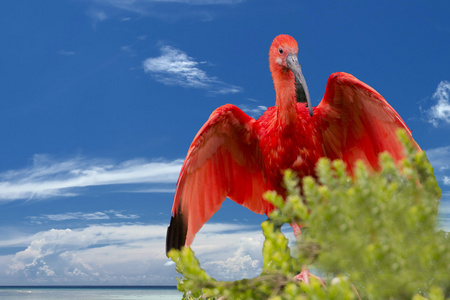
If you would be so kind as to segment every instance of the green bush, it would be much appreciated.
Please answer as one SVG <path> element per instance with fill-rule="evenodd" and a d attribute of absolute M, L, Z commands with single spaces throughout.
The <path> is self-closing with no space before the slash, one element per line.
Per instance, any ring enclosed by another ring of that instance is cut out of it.
<path fill-rule="evenodd" d="M 358 299 L 357 292 L 362 299 L 444 299 L 450 297 L 450 239 L 447 233 L 436 230 L 437 214 L 440 191 L 431 166 L 426 158 L 425 153 L 416 151 L 403 132 L 398 135 L 404 144 L 407 157 L 397 166 L 387 153 L 380 156 L 381 172 L 368 172 L 362 163 L 358 163 L 353 177 L 347 176 L 345 164 L 338 160 L 331 162 L 327 159 L 321 159 L 317 165 L 317 178 L 304 177 L 301 184 L 293 173 L 287 170 L 283 179 L 288 195 L 285 200 L 274 192 L 266 192 L 265 198 L 279 208 L 262 225 L 265 240 L 263 248 L 263 272 L 259 277 L 232 282 L 217 281 L 206 274 L 190 249 L 185 247 L 182 251 L 172 251 L 168 254 L 176 263 L 178 272 L 183 275 L 178 284 L 178 289 L 183 292 L 185 299 L 209 298 L 234 299 Z M 281 223 L 299 223 L 309 228 L 292 249 L 288 248 L 288 240 L 279 230 Z M 299 273 L 305 264 L 320 270 L 326 285 L 326 289 L 314 278 L 310 284 L 295 281 L 294 276 Z"/>

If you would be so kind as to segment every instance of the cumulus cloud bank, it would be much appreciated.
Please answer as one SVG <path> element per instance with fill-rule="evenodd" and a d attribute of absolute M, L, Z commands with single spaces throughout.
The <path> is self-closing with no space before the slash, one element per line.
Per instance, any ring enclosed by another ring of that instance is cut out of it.
<path fill-rule="evenodd" d="M 125 225 L 96 225 L 78 229 L 53 229 L 37 233 L 31 236 L 24 237 L 20 240 L 15 239 L 16 247 L 23 244 L 25 249 L 10 256 L 10 262 L 0 268 L 4 271 L 3 276 L 9 276 L 13 279 L 18 280 L 22 279 L 26 282 L 55 283 L 81 283 L 85 282 L 98 283 L 115 283 L 124 282 L 120 279 L 130 276 L 129 280 L 135 279 L 137 283 L 145 283 L 147 276 L 157 276 L 161 277 L 157 284 L 172 277 L 174 273 L 161 267 L 167 259 L 163 250 L 165 235 L 165 226 L 159 225 Z M 159 272 L 153 271 L 160 268 Z M 6 243 L 2 241 L 0 245 Z"/>
<path fill-rule="evenodd" d="M 3 237 L 0 244 L 3 253 L 8 249 L 24 248 L 23 250 L 7 255 L 0 255 L 0 280 L 5 284 L 29 283 L 52 284 L 154 284 L 176 284 L 176 275 L 174 266 L 165 255 L 165 243 L 166 225 L 121 224 L 107 225 L 103 224 L 74 229 L 53 229 L 39 232 L 35 234 L 17 236 L 10 238 Z M 261 271 L 261 253 L 263 237 L 260 228 L 233 224 L 219 224 L 206 224 L 197 237 L 193 249 L 210 275 L 219 279 L 234 279 L 257 276 Z"/>

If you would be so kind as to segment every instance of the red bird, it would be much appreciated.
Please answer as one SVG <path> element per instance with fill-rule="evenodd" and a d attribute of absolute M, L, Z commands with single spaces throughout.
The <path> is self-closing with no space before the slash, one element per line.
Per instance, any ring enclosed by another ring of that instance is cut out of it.
<path fill-rule="evenodd" d="M 298 51 L 298 44 L 290 35 L 279 35 L 274 39 L 269 52 L 269 63 L 276 94 L 275 106 L 269 108 L 256 120 L 247 115 L 236 106 L 229 104 L 217 108 L 196 135 L 189 149 L 178 179 L 172 211 L 172 216 L 166 239 L 166 251 L 191 245 L 195 235 L 219 208 L 227 197 L 256 213 L 268 215 L 275 208 L 261 197 L 265 191 L 272 190 L 284 195 L 284 189 L 281 184 L 283 171 L 289 168 L 296 172 L 299 177 L 315 174 L 315 165 L 319 158 L 341 159 L 347 164 L 350 174 L 356 161 L 361 160 L 372 169 L 378 170 L 378 153 L 388 151 L 396 161 L 404 157 L 403 147 L 397 139 L 396 130 L 402 128 L 411 133 L 400 116 L 374 89 L 347 73 L 334 73 L 329 78 L 323 99 L 317 107 L 312 108 L 306 83 L 297 59 Z M 297 100 L 303 97 L 306 103 Z"/>

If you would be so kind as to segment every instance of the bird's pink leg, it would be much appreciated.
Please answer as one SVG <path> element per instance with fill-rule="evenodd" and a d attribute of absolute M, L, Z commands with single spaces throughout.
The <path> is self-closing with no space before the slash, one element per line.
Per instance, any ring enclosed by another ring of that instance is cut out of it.
<path fill-rule="evenodd" d="M 302 270 L 298 275 L 294 276 L 294 279 L 299 280 L 307 284 L 311 283 L 310 282 L 310 278 L 312 277 L 316 279 L 320 282 L 323 287 L 325 287 L 323 280 L 319 277 L 311 273 L 306 265 L 302 266 Z M 293 229 L 294 234 L 297 240 L 301 240 L 301 226 L 297 224 L 293 223 L 290 224 Z"/>
<path fill-rule="evenodd" d="M 322 279 L 319 277 L 311 273 L 310 272 L 307 267 L 308 266 L 303 266 L 302 270 L 298 275 L 294 276 L 294 279 L 299 280 L 307 284 L 311 283 L 310 282 L 310 279 L 311 277 L 317 279 L 321 284 L 324 288 L 326 287 Z"/>
<path fill-rule="evenodd" d="M 295 223 L 292 223 L 290 224 L 293 230 L 295 236 L 298 241 L 301 237 L 301 226 Z"/>

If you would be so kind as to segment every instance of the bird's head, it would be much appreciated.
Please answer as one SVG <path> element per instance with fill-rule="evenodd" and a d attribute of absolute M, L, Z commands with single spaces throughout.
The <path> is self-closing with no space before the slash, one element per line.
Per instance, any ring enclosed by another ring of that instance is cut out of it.
<path fill-rule="evenodd" d="M 269 51 L 269 66 L 275 81 L 275 76 L 293 76 L 289 75 L 290 71 L 294 75 L 297 85 L 301 85 L 303 89 L 308 107 L 310 116 L 313 114 L 309 92 L 297 57 L 298 55 L 298 44 L 291 36 L 282 34 L 277 36 L 273 41 Z"/>

